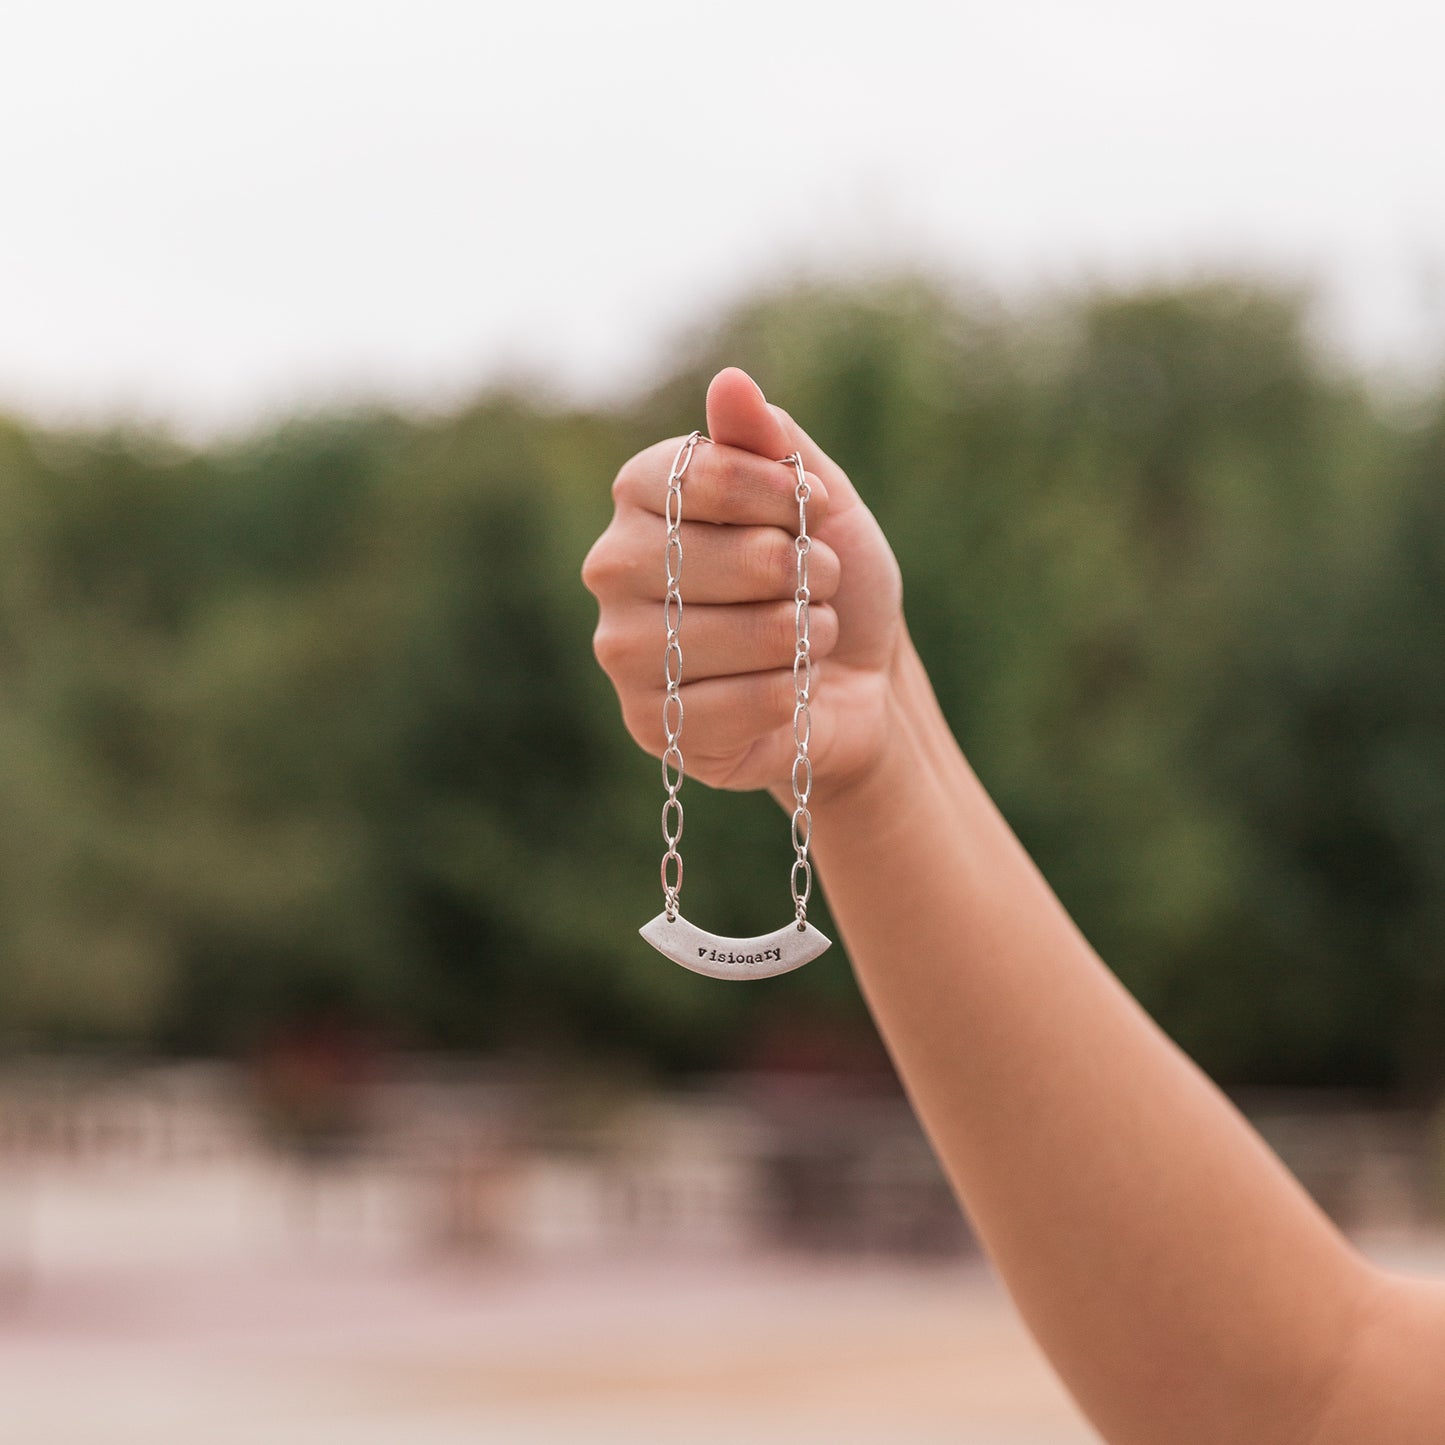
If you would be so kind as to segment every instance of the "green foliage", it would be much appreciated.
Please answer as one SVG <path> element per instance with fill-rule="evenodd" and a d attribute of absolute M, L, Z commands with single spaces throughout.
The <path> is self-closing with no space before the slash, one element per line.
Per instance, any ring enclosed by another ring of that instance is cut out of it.
<path fill-rule="evenodd" d="M 907 614 L 944 706 L 974 764 L 1110 965 L 1202 1063 L 1229 1082 L 1340 1082 L 1422 1090 L 1440 1085 L 1445 1038 L 1445 397 L 1413 428 L 1394 426 L 1309 340 L 1307 298 L 1231 285 L 1077 297 L 1015 315 L 938 283 L 907 277 L 863 288 L 799 285 L 741 306 L 698 342 L 654 393 L 610 414 L 567 411 L 500 390 L 439 421 L 368 413 L 303 419 L 242 444 L 193 453 L 149 434 L 61 435 L 0 423 L 0 733 L 8 766 L 0 774 L 0 1017 L 7 1032 L 231 1050 L 318 1012 L 344 1011 L 411 1043 L 590 1052 L 666 1068 L 717 1064 L 757 1050 L 802 1019 L 866 1048 L 867 1023 L 844 968 L 824 965 L 752 990 L 709 986 L 653 958 L 634 931 L 656 908 L 658 774 L 627 738 L 589 648 L 594 614 L 577 569 L 611 509 L 606 486 L 627 454 L 699 423 L 703 385 L 719 364 L 747 365 L 847 469 L 881 519 L 904 568 Z M 693 819 L 695 910 L 721 931 L 754 931 L 759 903 L 786 887 L 786 828 L 767 799 L 714 795 Z"/>

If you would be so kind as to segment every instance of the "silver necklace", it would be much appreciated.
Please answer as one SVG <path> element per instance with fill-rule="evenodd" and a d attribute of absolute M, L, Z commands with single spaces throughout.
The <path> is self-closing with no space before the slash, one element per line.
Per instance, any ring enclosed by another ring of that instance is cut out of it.
<path fill-rule="evenodd" d="M 684 818 L 680 792 L 685 768 L 680 744 L 685 713 L 680 693 L 683 663 L 680 637 L 683 603 L 680 589 L 682 565 L 682 482 L 697 446 L 710 440 L 695 430 L 682 443 L 670 468 L 665 514 L 666 525 L 665 564 L 666 575 L 663 721 L 667 744 L 661 760 L 666 797 L 662 807 L 662 835 L 667 846 L 660 868 L 664 910 L 638 931 L 665 956 L 696 972 L 725 980 L 745 980 L 779 975 L 801 967 L 830 947 L 832 942 L 806 920 L 812 888 L 812 867 L 810 862 L 812 767 L 810 758 L 812 669 L 809 612 L 808 558 L 811 548 L 806 509 L 811 490 L 799 452 L 781 460 L 795 469 L 799 525 L 795 543 L 796 563 L 793 739 L 796 748 L 791 777 L 794 805 L 790 832 L 794 853 L 789 882 L 796 920 L 771 933 L 749 938 L 723 937 L 698 928 L 683 917 L 679 904 L 684 871 L 680 847 Z"/>

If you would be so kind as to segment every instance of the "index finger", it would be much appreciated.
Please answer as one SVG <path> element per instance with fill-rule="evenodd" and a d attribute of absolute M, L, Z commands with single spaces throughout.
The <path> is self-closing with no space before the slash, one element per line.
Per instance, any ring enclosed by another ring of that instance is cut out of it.
<path fill-rule="evenodd" d="M 683 514 L 688 520 L 741 525 L 775 525 L 796 533 L 798 529 L 797 473 L 791 461 L 771 460 L 738 448 L 703 441 L 695 449 L 682 482 Z M 631 458 L 620 471 L 612 488 L 616 502 L 665 516 L 669 473 L 683 439 L 677 438 L 656 444 Z M 810 532 L 827 515 L 828 501 L 826 488 L 816 473 L 804 472 L 810 488 L 807 507 Z"/>

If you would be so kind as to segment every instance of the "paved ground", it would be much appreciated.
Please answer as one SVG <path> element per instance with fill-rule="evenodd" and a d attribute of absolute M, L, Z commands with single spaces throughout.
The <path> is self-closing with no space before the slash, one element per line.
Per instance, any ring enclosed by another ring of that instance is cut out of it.
<path fill-rule="evenodd" d="M 752 1261 L 745 1265 L 697 1264 L 413 1270 L 323 1267 L 56 1280 L 9 1299 L 0 1310 L 0 1413 L 14 1445 L 303 1445 L 591 1444 L 850 1445 L 1076 1445 L 1096 1438 L 1081 1424 L 981 1266 L 915 1268 Z"/>
<path fill-rule="evenodd" d="M 787 1259 L 665 1261 L 643 1254 L 582 1263 L 418 1264 L 416 1248 L 398 1249 L 394 1202 L 384 1193 L 300 1194 L 271 1168 L 225 1172 L 211 1165 L 158 1186 L 117 1172 L 41 1179 L 0 1199 L 0 1441 L 14 1445 L 554 1445 L 1096 1445 L 982 1263 L 921 1265 Z M 1445 1247 L 1416 1242 L 1408 1248 L 1370 1247 L 1383 1262 L 1445 1276 Z"/>

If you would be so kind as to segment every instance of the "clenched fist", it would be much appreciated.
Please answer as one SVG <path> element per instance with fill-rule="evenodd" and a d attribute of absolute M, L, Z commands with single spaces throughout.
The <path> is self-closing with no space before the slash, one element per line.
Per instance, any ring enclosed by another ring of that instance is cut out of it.
<path fill-rule="evenodd" d="M 815 795 L 822 799 L 866 775 L 880 757 L 887 737 L 892 673 L 904 634 L 899 570 L 888 543 L 846 476 L 783 411 L 769 405 L 747 374 L 732 367 L 717 374 L 707 392 L 706 414 L 712 444 L 697 447 L 682 486 L 683 701 L 686 721 L 683 746 L 688 774 L 719 788 L 771 790 L 790 807 L 794 704 L 796 472 L 777 460 L 799 450 L 809 476 L 808 531 L 814 540 L 810 558 L 812 668 L 812 755 Z M 680 439 L 669 439 L 638 453 L 621 468 L 613 485 L 615 515 L 584 561 L 582 578 L 600 604 L 595 653 L 616 689 L 627 727 L 640 746 L 659 757 L 666 746 L 662 712 L 667 478 Z"/>

